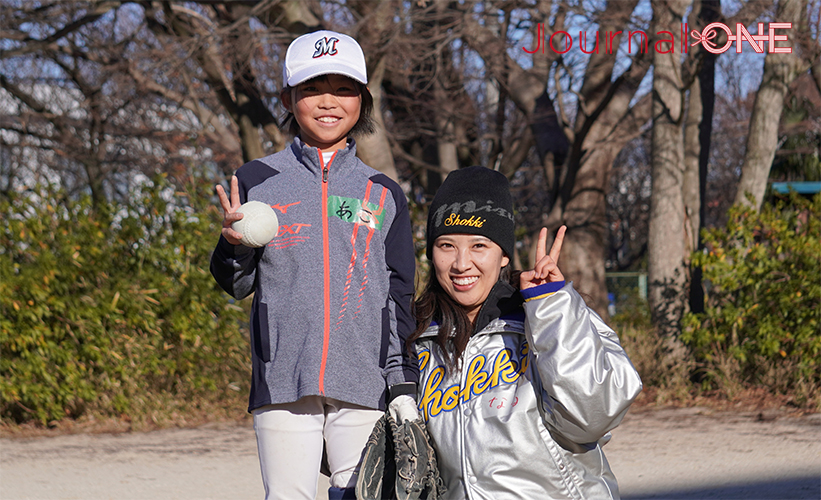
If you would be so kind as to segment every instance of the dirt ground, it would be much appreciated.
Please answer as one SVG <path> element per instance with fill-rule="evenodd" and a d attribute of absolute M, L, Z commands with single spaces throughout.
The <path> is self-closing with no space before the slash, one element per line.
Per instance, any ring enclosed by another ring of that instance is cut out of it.
<path fill-rule="evenodd" d="M 715 411 L 704 408 L 631 410 L 604 450 L 619 481 L 622 498 L 635 500 L 732 499 L 821 499 L 821 414 L 796 417 L 776 410 L 764 413 Z M 173 429 L 141 433 L 60 435 L 52 437 L 0 438 L 0 500 L 42 499 L 57 500 L 204 499 L 262 498 L 263 491 L 258 468 L 253 429 L 247 424 L 212 424 L 192 429 Z M 327 483 L 322 477 L 316 499 L 326 498 Z"/>

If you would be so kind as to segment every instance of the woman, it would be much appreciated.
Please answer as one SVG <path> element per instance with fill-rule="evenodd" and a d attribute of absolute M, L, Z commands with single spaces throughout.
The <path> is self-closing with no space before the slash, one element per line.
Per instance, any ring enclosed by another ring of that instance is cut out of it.
<path fill-rule="evenodd" d="M 514 250 L 513 208 L 507 180 L 502 174 L 483 167 L 472 167 L 451 172 L 434 198 L 428 217 L 427 256 L 434 265 L 427 287 L 414 304 L 418 327 L 409 340 L 419 356 L 420 376 L 418 403 L 438 456 L 439 470 L 447 488 L 446 498 L 498 499 L 513 498 L 619 498 L 617 483 L 601 449 L 641 389 L 641 380 L 619 343 L 618 337 L 585 303 L 557 266 L 565 228 L 560 229 L 549 254 L 545 252 L 547 231 L 541 230 L 534 270 L 511 274 L 509 262 Z"/>

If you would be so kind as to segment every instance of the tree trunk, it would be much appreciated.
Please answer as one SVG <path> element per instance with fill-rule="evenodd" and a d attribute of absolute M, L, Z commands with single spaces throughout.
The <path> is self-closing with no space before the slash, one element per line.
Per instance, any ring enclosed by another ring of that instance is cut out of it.
<path fill-rule="evenodd" d="M 434 111 L 434 123 L 436 130 L 436 141 L 438 164 L 444 176 L 459 168 L 456 138 L 455 116 L 453 108 L 453 103 L 441 79 L 445 64 L 444 66 L 440 60 L 441 54 L 436 55 L 438 70 L 432 85 L 434 99 L 438 105 Z"/>
<path fill-rule="evenodd" d="M 652 139 L 652 186 L 648 244 L 649 299 L 653 321 L 659 332 L 665 338 L 670 350 L 677 350 L 676 340 L 680 330 L 680 322 L 684 308 L 686 269 L 684 262 L 687 238 L 685 232 L 685 207 L 683 195 L 684 173 L 684 152 L 682 127 L 684 90 L 681 73 L 680 55 L 676 52 L 678 41 L 673 41 L 670 53 L 661 53 L 670 46 L 660 43 L 654 52 L 653 97 L 652 114 L 653 118 Z M 684 0 L 657 0 L 652 3 L 655 27 L 660 31 L 679 21 L 688 2 Z"/>
<path fill-rule="evenodd" d="M 443 178 L 460 167 L 456 131 L 456 96 L 452 91 L 454 86 L 452 80 L 455 70 L 453 62 L 454 53 L 443 43 L 443 46 L 434 48 L 433 60 L 434 68 L 433 78 L 431 83 L 435 106 L 433 110 L 438 162 Z M 448 20 L 445 12 L 449 9 L 448 0 L 436 0 L 437 21 L 432 26 L 434 40 L 439 40 L 447 30 L 445 26 Z"/>
<path fill-rule="evenodd" d="M 792 53 L 767 53 L 765 59 L 763 77 L 754 102 L 741 177 L 736 194 L 735 202 L 759 207 L 762 203 L 770 170 L 778 144 L 778 128 L 788 87 L 797 76 L 809 68 L 809 64 L 801 58 L 797 51 L 801 49 L 797 46 L 792 48 Z M 781 22 L 790 22 L 797 27 L 806 11 L 805 1 L 799 0 L 779 0 L 775 19 Z M 747 199 L 748 193 L 753 197 L 752 201 Z"/>
<path fill-rule="evenodd" d="M 347 4 L 362 19 L 368 19 L 359 25 L 357 33 L 351 33 L 363 48 L 368 64 L 368 88 L 373 98 L 373 113 L 374 133 L 357 136 L 357 155 L 363 162 L 394 180 L 399 180 L 383 114 L 383 86 L 388 61 L 383 36 L 392 29 L 394 24 L 393 17 L 396 12 L 393 2 L 374 2 L 366 0 L 352 0 Z"/>
<path fill-rule="evenodd" d="M 684 152 L 683 199 L 685 210 L 685 218 L 686 256 L 696 249 L 698 244 L 698 230 L 700 226 L 700 186 L 699 163 L 700 152 L 699 129 L 703 113 L 700 86 L 696 81 L 690 88 L 687 103 L 687 109 L 684 127 Z"/>
<path fill-rule="evenodd" d="M 699 127 L 698 181 L 699 187 L 698 223 L 693 222 L 692 226 L 696 234 L 695 248 L 701 251 L 704 247 L 700 231 L 705 222 L 707 177 L 710 151 L 715 98 L 715 67 L 716 55 L 707 51 L 702 51 L 702 65 L 698 75 L 698 80 L 697 84 L 699 89 L 701 116 Z M 691 313 L 704 313 L 704 292 L 702 280 L 702 268 L 693 266 L 690 270 L 689 305 Z M 718 20 L 720 16 L 720 0 L 702 0 L 699 15 L 699 26 L 705 26 Z"/>
<path fill-rule="evenodd" d="M 611 164 L 624 144 L 603 144 L 588 150 L 576 174 L 572 184 L 563 183 L 561 198 L 551 213 L 546 225 L 551 229 L 565 223 L 567 227 L 562 253 L 558 264 L 565 276 L 574 281 L 574 285 L 579 292 L 585 295 L 589 306 L 605 319 L 609 319 L 607 310 L 608 302 L 605 275 L 605 264 L 607 251 L 608 233 L 606 211 L 605 188 Z"/>
<path fill-rule="evenodd" d="M 373 115 L 375 130 L 373 134 L 356 137 L 357 145 L 357 156 L 367 165 L 383 173 L 392 179 L 398 181 L 398 177 L 393 156 L 388 138 L 382 113 L 382 82 L 384 77 L 386 61 L 383 56 L 378 62 L 369 77 L 369 88 L 373 97 Z"/>

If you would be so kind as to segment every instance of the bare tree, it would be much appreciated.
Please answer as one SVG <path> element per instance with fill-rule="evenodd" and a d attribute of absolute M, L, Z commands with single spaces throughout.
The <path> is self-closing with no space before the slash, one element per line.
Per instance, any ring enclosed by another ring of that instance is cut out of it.
<path fill-rule="evenodd" d="M 465 8 L 462 26 L 464 39 L 484 60 L 489 74 L 493 76 L 524 115 L 544 173 L 545 190 L 551 194 L 552 206 L 540 222 L 553 231 L 563 224 L 568 226 L 561 266 L 566 275 L 575 282 L 579 289 L 591 297 L 591 306 L 603 316 L 607 316 L 607 297 L 604 277 L 607 235 L 605 194 L 609 169 L 616 156 L 627 142 L 638 135 L 650 116 L 649 96 L 637 96 L 640 84 L 650 66 L 651 57 L 641 49 L 631 56 L 627 69 L 619 73 L 612 47 L 618 47 L 637 2 L 607 2 L 603 9 L 593 14 L 599 26 L 595 41 L 587 40 L 586 51 L 593 52 L 581 73 L 583 81 L 577 95 L 575 112 L 571 118 L 563 106 L 565 97 L 561 86 L 557 86 L 555 99 L 548 91 L 547 84 L 551 71 L 559 75 L 565 68 L 558 51 L 538 50 L 538 44 L 564 43 L 563 36 L 553 37 L 555 33 L 567 30 L 565 23 L 569 15 L 585 15 L 561 2 L 554 7 L 553 2 L 541 1 L 534 6 L 520 6 L 534 34 L 530 67 L 526 69 L 508 54 L 508 36 L 495 36 L 484 20 L 497 14 L 492 9 L 478 14 L 471 8 Z M 599 33 L 605 33 L 604 45 L 600 46 Z"/>
<path fill-rule="evenodd" d="M 717 217 L 723 204 L 704 204 L 705 155 L 724 161 L 724 168 L 709 172 L 711 182 L 738 166 L 738 144 L 706 149 L 699 91 L 692 84 L 701 62 L 697 50 L 682 61 L 662 60 L 654 41 L 642 37 L 681 22 L 683 0 L 654 3 L 672 12 L 651 22 L 637 0 L 600 2 L 595 9 L 559 0 L 467 2 L 333 1 L 251 0 L 232 2 L 166 2 L 126 1 L 4 5 L 2 28 L 6 43 L 0 47 L 1 154 L 9 158 L 0 171 L 7 186 L 25 170 L 27 154 L 78 188 L 89 189 L 96 197 L 128 193 L 128 179 L 137 173 L 210 171 L 228 175 L 242 162 L 280 149 L 286 144 L 279 98 L 284 50 L 297 35 L 326 27 L 355 35 L 365 50 L 376 108 L 377 134 L 359 139 L 359 154 L 367 163 L 409 185 L 417 202 L 434 192 L 442 175 L 459 167 L 481 163 L 507 174 L 517 195 L 524 248 L 513 259 L 523 261 L 539 227 L 569 226 L 560 266 L 605 318 L 607 299 L 604 277 L 611 240 L 628 251 L 611 259 L 619 268 L 656 244 L 642 240 L 624 247 L 624 235 L 636 235 L 636 226 L 619 225 L 620 236 L 609 233 L 606 196 L 612 185 L 645 185 L 646 175 L 629 151 L 614 184 L 609 181 L 613 163 L 628 143 L 640 149 L 647 140 L 651 115 L 659 118 L 653 146 L 654 185 L 678 194 L 654 197 L 653 238 L 676 247 L 663 254 L 677 263 L 659 275 L 664 283 L 669 269 L 680 268 L 697 242 L 698 227 Z M 753 0 L 725 24 L 752 22 L 771 1 Z M 815 43 L 800 42 L 802 64 L 821 76 Z M 656 110 L 652 113 L 653 97 L 642 84 L 656 58 Z M 725 115 L 744 113 L 742 97 L 717 103 Z M 647 211 L 623 211 L 621 221 L 647 222 Z M 719 130 L 711 136 L 732 142 L 744 134 Z M 798 1 L 806 11 L 819 0 L 782 0 L 779 9 Z M 676 288 L 687 281 L 687 267 L 675 280 Z M 573 52 L 562 51 L 570 41 L 561 31 L 573 35 Z M 651 257 L 653 272 L 664 268 Z M 678 292 L 670 304 L 680 309 Z M 705 0 L 694 4 L 693 18 Z M 626 175 L 626 164 L 638 169 Z M 720 112 L 717 121 L 730 120 Z"/>
<path fill-rule="evenodd" d="M 367 164 L 394 179 L 399 179 L 383 113 L 385 97 L 383 90 L 383 83 L 389 70 L 391 57 L 387 48 L 396 29 L 394 18 L 398 6 L 396 1 L 373 2 L 365 0 L 348 2 L 348 6 L 360 17 L 354 32 L 351 33 L 363 47 L 368 61 L 369 75 L 369 89 L 373 97 L 375 130 L 373 134 L 357 137 L 357 154 Z"/>
<path fill-rule="evenodd" d="M 401 12 L 403 17 L 393 28 L 390 39 L 390 59 L 384 82 L 386 109 L 392 119 L 390 134 L 392 150 L 405 177 L 413 181 L 416 190 L 432 197 L 444 176 L 458 168 L 476 163 L 476 143 L 470 136 L 475 130 L 477 113 L 475 102 L 468 93 L 466 82 L 469 77 L 459 42 L 458 17 L 445 1 L 414 2 Z"/>
<path fill-rule="evenodd" d="M 701 230 L 705 223 L 708 170 L 712 136 L 715 101 L 715 71 L 716 55 L 705 50 L 701 55 L 701 66 L 698 72 L 698 83 L 691 86 L 690 94 L 688 98 L 688 113 L 685 131 L 685 180 L 684 197 L 691 233 L 689 240 L 692 249 L 703 250 L 703 242 L 701 238 Z M 702 268 L 690 265 L 689 309 L 698 314 L 704 311 L 704 293 L 702 279 Z M 719 18 L 720 12 L 720 0 L 701 0 L 695 23 L 699 31 Z"/>
<path fill-rule="evenodd" d="M 706 98 L 710 98 L 711 82 L 695 80 L 704 63 L 706 50 L 692 50 L 682 59 L 681 54 L 676 54 L 676 46 L 684 48 L 687 41 L 678 39 L 668 30 L 669 43 L 660 38 L 655 44 L 653 83 L 652 195 L 648 242 L 649 299 L 655 325 L 663 336 L 671 353 L 681 353 L 681 346 L 677 339 L 682 315 L 690 304 L 689 300 L 693 278 L 689 264 L 689 255 L 699 246 L 698 233 L 703 221 L 703 195 L 707 182 L 706 161 L 710 146 L 703 125 L 704 110 L 711 111 L 712 101 L 708 100 L 705 105 L 701 94 L 702 86 L 707 92 Z M 716 5 L 699 1 L 692 10 L 690 0 L 658 0 L 652 3 L 655 31 L 660 36 L 664 28 L 684 20 L 685 13 L 689 10 L 690 25 L 700 27 L 717 18 Z M 747 24 L 760 15 L 768 5 L 763 2 L 753 2 L 724 23 L 731 25 Z"/>
<path fill-rule="evenodd" d="M 19 9 L 4 15 L 4 33 L 11 40 L 0 53 L 3 68 L 0 85 L 6 94 L 9 111 L 2 116 L 3 139 L 7 146 L 19 154 L 29 177 L 50 173 L 63 176 L 64 185 L 70 189 L 89 189 L 95 201 L 119 195 L 126 196 L 133 173 L 153 174 L 161 166 L 169 167 L 184 161 L 188 131 L 192 130 L 191 116 L 140 92 L 124 71 L 132 44 L 138 33 L 138 23 L 129 11 L 112 13 L 110 4 L 55 3 L 25 10 Z"/>
<path fill-rule="evenodd" d="M 129 69 L 132 76 L 149 90 L 170 98 L 182 98 L 181 104 L 197 114 L 201 120 L 214 120 L 219 116 L 228 116 L 239 140 L 243 161 L 249 161 L 267 154 L 259 134 L 263 131 L 275 151 L 284 148 L 285 140 L 279 129 L 279 123 L 268 106 L 275 100 L 276 83 L 281 81 L 274 63 L 264 67 L 257 59 L 281 61 L 282 51 L 268 41 L 279 34 L 283 43 L 289 42 L 290 34 L 319 27 L 319 19 L 297 2 L 276 2 L 268 0 L 261 2 L 196 3 L 190 6 L 174 3 L 144 2 L 146 27 L 151 33 L 158 49 L 176 56 L 175 64 L 154 63 L 142 69 L 133 64 Z M 252 18 L 264 24 L 276 22 L 278 26 L 268 29 L 252 30 Z"/>
<path fill-rule="evenodd" d="M 684 184 L 685 176 L 683 122 L 685 114 L 684 97 L 687 86 L 679 60 L 681 55 L 675 51 L 679 42 L 673 39 L 668 42 L 657 41 L 654 56 L 653 91 L 652 175 L 653 182 L 649 228 L 648 295 L 654 323 L 668 342 L 668 347 L 672 349 L 672 342 L 676 340 L 681 316 L 684 308 L 687 273 L 684 262 L 687 245 L 687 233 L 685 226 Z M 673 25 L 682 18 L 691 0 L 657 0 L 652 3 L 654 22 L 660 30 Z"/>
<path fill-rule="evenodd" d="M 765 57 L 763 80 L 756 94 L 747 142 L 741 178 L 736 195 L 736 203 L 751 203 L 757 207 L 762 203 L 771 167 L 778 145 L 778 127 L 784 104 L 784 100 L 790 85 L 797 76 L 812 68 L 821 66 L 821 47 L 818 40 L 813 40 L 807 25 L 808 4 L 806 0 L 779 0 L 775 17 L 780 22 L 788 22 L 799 29 L 794 31 L 797 43 L 793 46 L 791 53 L 773 53 L 771 49 Z M 746 198 L 748 194 L 752 195 L 752 202 Z"/>
<path fill-rule="evenodd" d="M 363 44 L 376 47 L 394 27 L 395 3 L 358 2 L 361 12 L 346 8 L 330 12 L 327 4 L 289 0 L 227 2 L 165 2 L 129 1 L 53 3 L 40 6 L 6 6 L 2 26 L 7 42 L 0 51 L 3 67 L 1 85 L 16 112 L 5 114 L 0 125 L 11 133 L 2 137 L 12 150 L 23 154 L 21 148 L 30 147 L 41 156 L 58 158 L 49 163 L 65 175 L 74 172 L 75 185 L 89 187 L 96 199 L 111 191 L 118 173 L 181 170 L 179 152 L 190 161 L 212 161 L 226 175 L 243 162 L 283 148 L 287 139 L 276 116 L 284 51 L 290 41 L 305 32 L 325 27 L 363 31 Z M 371 165 L 397 178 L 380 109 L 376 108 L 377 134 L 362 141 L 359 152 Z M 374 56 L 370 62 L 376 105 L 380 104 L 385 52 L 367 51 Z M 137 144 L 142 134 L 156 146 L 126 157 L 111 152 L 132 151 L 120 143 Z M 76 110 L 58 109 L 57 98 L 73 100 Z"/>

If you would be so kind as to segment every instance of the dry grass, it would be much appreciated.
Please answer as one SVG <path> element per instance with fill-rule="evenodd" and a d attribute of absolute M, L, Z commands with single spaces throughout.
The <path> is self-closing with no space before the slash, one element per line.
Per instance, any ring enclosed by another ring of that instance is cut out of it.
<path fill-rule="evenodd" d="M 750 384 L 737 359 L 717 349 L 713 354 L 711 366 L 698 366 L 689 356 L 673 356 L 663 341 L 649 325 L 624 322 L 621 326 L 617 324 L 615 328 L 623 346 L 640 375 L 644 384 L 644 390 L 636 401 L 637 406 L 671 406 L 678 407 L 705 406 L 721 410 L 736 410 L 753 411 L 779 409 L 797 413 L 812 413 L 821 412 L 821 389 L 810 383 L 801 384 L 789 392 L 784 381 L 789 380 L 791 367 L 783 366 L 757 375 L 758 384 Z M 708 389 L 701 386 L 696 379 L 697 368 L 700 373 L 709 373 L 716 384 Z"/>
<path fill-rule="evenodd" d="M 142 432 L 167 428 L 183 428 L 196 427 L 215 422 L 250 422 L 250 417 L 246 410 L 247 400 L 246 393 L 241 393 L 236 398 L 230 397 L 180 401 L 167 397 L 144 402 L 139 413 L 135 415 L 124 415 L 117 417 L 105 416 L 93 410 L 76 419 L 69 418 L 50 422 L 47 427 L 35 422 L 20 424 L 9 422 L 0 422 L 0 437 L 12 437 L 16 438 L 49 436 L 84 433 L 109 433 Z"/>

